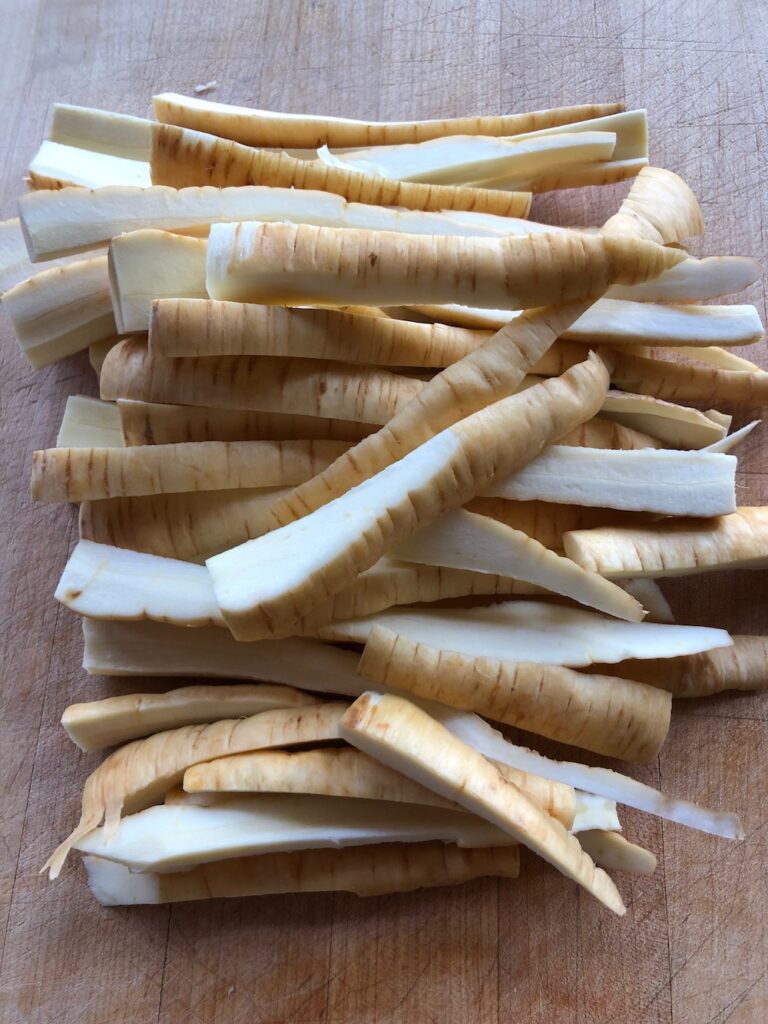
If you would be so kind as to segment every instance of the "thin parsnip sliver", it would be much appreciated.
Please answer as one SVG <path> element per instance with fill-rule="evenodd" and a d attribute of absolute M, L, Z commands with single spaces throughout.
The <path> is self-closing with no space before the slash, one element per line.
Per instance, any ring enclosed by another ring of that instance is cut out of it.
<path fill-rule="evenodd" d="M 619 833 L 599 830 L 580 831 L 578 837 L 582 847 L 597 864 L 607 870 L 616 871 L 632 874 L 647 875 L 653 874 L 657 865 L 657 859 L 653 853 L 629 841 Z"/>

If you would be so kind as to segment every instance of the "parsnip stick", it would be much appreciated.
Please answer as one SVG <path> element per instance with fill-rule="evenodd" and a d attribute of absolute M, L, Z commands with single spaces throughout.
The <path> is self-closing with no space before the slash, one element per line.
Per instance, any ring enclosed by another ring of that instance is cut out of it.
<path fill-rule="evenodd" d="M 631 576 L 661 577 L 682 575 L 731 568 L 759 568 L 768 565 L 768 507 L 741 507 L 736 512 L 712 520 L 668 522 L 628 528 L 583 530 L 566 533 L 563 538 L 565 552 L 577 563 L 608 578 Z"/>
<path fill-rule="evenodd" d="M 450 509 L 459 507 L 490 485 L 494 478 L 529 462 L 541 448 L 596 412 L 607 387 L 607 370 L 598 356 L 592 354 L 587 361 L 562 376 L 501 401 L 446 429 L 390 467 L 305 518 L 207 561 L 216 596 L 228 625 L 239 640 L 287 634 L 293 622 L 351 583 L 358 574 L 373 565 L 385 551 Z"/>
<path fill-rule="evenodd" d="M 634 177 L 649 164 L 646 156 L 624 160 L 615 160 L 576 164 L 560 169 L 556 169 L 526 181 L 525 186 L 527 191 L 538 193 L 562 189 L 611 184 L 623 181 Z M 483 187 L 504 189 L 507 183 L 502 179 L 493 179 L 483 183 Z"/>
<path fill-rule="evenodd" d="M 198 562 L 246 540 L 266 533 L 273 525 L 271 510 L 278 498 L 289 493 L 287 489 L 231 489 L 223 491 L 201 491 L 84 501 L 80 507 L 80 535 L 85 539 L 185 561 Z"/>
<path fill-rule="evenodd" d="M 28 175 L 31 186 L 36 189 L 51 190 L 72 187 L 91 189 L 111 186 L 132 187 L 148 187 L 152 184 L 149 159 L 137 160 L 68 145 L 45 139 L 29 164 Z"/>
<path fill-rule="evenodd" d="M 308 415 L 346 420 L 355 423 L 385 423 L 420 393 L 425 383 L 412 377 L 365 365 L 327 360 L 253 356 L 246 357 L 228 356 L 174 359 L 151 355 L 145 342 L 139 339 L 127 339 L 108 353 L 100 376 L 101 396 L 106 399 L 128 399 L 287 415 Z"/>
<path fill-rule="evenodd" d="M 730 423 L 730 416 L 724 421 L 713 418 L 711 409 L 707 413 L 649 396 L 611 390 L 607 394 L 600 415 L 625 426 L 648 433 L 666 443 L 666 447 L 676 448 L 701 449 L 724 438 Z"/>
<path fill-rule="evenodd" d="M 647 612 L 647 621 L 661 623 L 675 623 L 675 617 L 669 603 L 658 585 L 654 580 L 646 578 L 638 578 L 634 578 L 617 581 L 623 589 L 641 603 Z"/>
<path fill-rule="evenodd" d="M 61 722 L 70 739 L 84 752 L 93 752 L 167 730 L 229 718 L 247 717 L 276 708 L 300 707 L 320 703 L 320 699 L 287 686 L 242 683 L 235 685 L 222 684 L 189 686 L 162 693 L 128 694 L 85 703 L 72 704 L 65 709 Z"/>
<path fill-rule="evenodd" d="M 648 875 L 653 874 L 657 865 L 657 859 L 653 853 L 626 840 L 620 833 L 597 830 L 587 830 L 579 833 L 578 837 L 583 849 L 598 865 L 608 870 L 617 871 L 631 874 Z"/>
<path fill-rule="evenodd" d="M 761 405 L 768 403 L 768 372 L 763 371 L 755 372 L 720 369 L 716 366 L 687 364 L 683 363 L 650 359 L 624 352 L 615 352 L 615 366 L 612 380 L 622 388 L 664 399 L 701 402 L 720 401 L 736 404 Z"/>
<path fill-rule="evenodd" d="M 388 305 L 458 301 L 482 306 L 520 308 L 601 295 L 615 281 L 628 284 L 653 278 L 683 258 L 681 252 L 636 239 L 585 234 L 513 236 L 501 239 L 402 235 L 384 232 L 313 227 L 308 225 L 247 224 L 213 224 L 208 241 L 206 284 L 211 298 L 288 305 L 347 305 L 351 304 Z"/>
<path fill-rule="evenodd" d="M 729 453 L 751 434 L 754 429 L 763 421 L 759 420 L 754 420 L 738 430 L 728 435 L 720 441 L 708 446 L 706 450 L 712 452 Z"/>
<path fill-rule="evenodd" d="M 120 399 L 116 403 L 125 446 L 175 443 L 195 441 L 224 441 L 322 439 L 357 442 L 376 429 L 375 425 L 299 414 L 262 413 L 245 410 L 148 403 L 140 400 Z"/>
<path fill-rule="evenodd" d="M 594 104 L 557 108 L 526 113 L 494 116 L 482 116 L 407 122 L 372 122 L 320 115 L 286 114 L 229 105 L 171 93 L 161 93 L 153 98 L 154 114 L 160 122 L 207 132 L 250 145 L 283 148 L 317 148 L 323 145 L 338 148 L 409 143 L 458 134 L 471 135 L 510 136 L 613 114 L 623 110 L 621 104 Z"/>
<path fill-rule="evenodd" d="M 730 256 L 708 257 L 698 259 L 689 256 L 683 262 L 668 270 L 652 281 L 632 286 L 615 285 L 610 288 L 608 294 L 610 298 L 658 302 L 699 302 L 738 292 L 752 284 L 760 278 L 760 266 L 756 260 L 746 257 Z"/>
<path fill-rule="evenodd" d="M 100 256 L 41 271 L 2 294 L 2 304 L 10 317 L 20 347 L 35 370 L 86 348 L 89 344 L 115 334 L 116 330 L 108 284 L 107 257 Z"/>
<path fill-rule="evenodd" d="M 668 734 L 672 698 L 658 689 L 607 675 L 588 675 L 558 666 L 475 657 L 413 641 L 385 627 L 372 628 L 359 665 L 360 674 L 373 682 L 503 722 L 560 742 L 572 744 L 607 756 L 645 762 L 655 757 Z"/>
<path fill-rule="evenodd" d="M 138 161 L 148 161 L 151 150 L 151 121 L 147 119 L 110 111 L 55 102 L 53 106 L 53 116 L 49 137 L 51 141 L 90 151 L 110 154 Z"/>
<path fill-rule="evenodd" d="M 516 141 L 527 139 L 557 136 L 562 134 L 585 133 L 596 131 L 607 131 L 616 133 L 616 144 L 610 162 L 621 161 L 639 157 L 648 157 L 648 135 L 647 112 L 642 109 L 629 110 L 595 116 L 577 122 L 543 127 L 537 130 L 532 130 L 522 135 L 516 135 Z"/>
<path fill-rule="evenodd" d="M 585 610 L 541 602 L 521 600 L 468 609 L 398 607 L 382 611 L 375 615 L 331 623 L 318 632 L 325 640 L 366 643 L 374 627 L 381 626 L 411 641 L 477 658 L 485 657 L 501 661 L 528 662 L 577 668 L 596 663 L 611 664 L 631 658 L 639 659 L 672 657 L 731 645 L 729 635 L 722 629 L 648 623 L 632 623 L 606 618 Z"/>
<path fill-rule="evenodd" d="M 730 350 L 714 346 L 691 347 L 681 346 L 666 346 L 659 349 L 652 347 L 638 346 L 633 350 L 636 354 L 655 358 L 664 359 L 671 353 L 678 354 L 689 360 L 696 362 L 701 362 L 727 370 L 745 370 L 751 372 L 760 372 L 760 366 L 735 354 Z"/>
<path fill-rule="evenodd" d="M 427 842 L 412 845 L 397 843 L 360 848 L 303 850 L 228 860 L 199 866 L 183 872 L 161 874 L 133 873 L 122 865 L 94 856 L 84 857 L 90 890 L 98 902 L 105 906 L 172 903 L 213 898 L 253 896 L 282 893 L 344 891 L 366 896 L 413 891 L 418 888 L 460 884 L 485 876 L 516 878 L 519 870 L 519 848 L 515 846 L 465 849 L 449 844 Z"/>
<path fill-rule="evenodd" d="M 607 581 L 595 573 L 579 572 L 574 562 L 555 553 L 525 534 L 491 518 L 460 509 L 448 513 L 392 549 L 391 555 L 404 561 L 491 574 L 496 573 L 532 583 L 608 614 L 631 621 L 641 621 L 644 616 L 643 606 L 619 587 L 606 587 Z"/>
<path fill-rule="evenodd" d="M 663 443 L 650 435 L 597 416 L 581 425 L 558 440 L 559 445 L 593 448 L 602 448 L 628 450 L 663 448 Z"/>
<path fill-rule="evenodd" d="M 646 661 L 628 660 L 615 666 L 616 673 L 622 677 L 642 681 L 666 690 L 676 698 L 692 698 L 709 696 L 729 690 L 740 691 L 758 691 L 768 688 L 768 636 L 736 636 L 731 647 L 658 661 Z"/>
<path fill-rule="evenodd" d="M 32 499 L 41 502 L 74 501 L 201 490 L 214 490 L 249 487 L 275 487 L 291 485 L 310 477 L 349 447 L 345 442 L 325 441 L 253 441 L 249 442 L 194 442 L 187 444 L 118 448 L 47 449 L 33 453 Z"/>
<path fill-rule="evenodd" d="M 196 762 L 245 751 L 333 739 L 338 737 L 338 725 L 346 705 L 341 703 L 320 703 L 313 705 L 265 711 L 244 719 L 224 719 L 209 725 L 188 726 L 135 741 L 120 748 L 106 758 L 87 779 L 83 791 L 81 819 L 74 831 L 57 849 L 46 864 L 52 879 L 58 875 L 70 849 L 105 819 L 105 836 L 115 835 L 122 811 L 131 814 L 150 806 L 181 781 L 185 770 Z"/>
<path fill-rule="evenodd" d="M 123 447 L 123 439 L 120 419 L 116 405 L 83 395 L 70 395 L 67 400 L 63 417 L 56 441 L 56 447 L 64 448 L 105 447 Z"/>
<path fill-rule="evenodd" d="M 274 187 L 307 189 L 333 193 L 355 202 L 425 211 L 462 210 L 525 218 L 530 208 L 530 194 L 450 185 L 431 185 L 390 180 L 336 167 L 330 167 L 319 161 L 308 162 L 284 153 L 252 148 L 214 136 L 173 126 L 157 124 L 153 126 L 151 173 L 153 185 L 168 185 L 178 188 L 212 185 L 218 187 L 262 185 Z"/>
<path fill-rule="evenodd" d="M 575 838 L 569 835 L 561 824 L 541 810 L 512 783 L 505 780 L 494 766 L 469 746 L 453 736 L 436 721 L 408 701 L 394 696 L 368 693 L 359 698 L 342 719 L 341 734 L 355 746 L 449 799 L 454 799 L 469 811 L 490 821 L 536 852 L 620 915 L 625 912 L 622 900 L 612 881 L 583 851 Z"/>
<path fill-rule="evenodd" d="M 7 292 L 12 286 L 16 285 L 30 277 L 36 272 L 30 261 L 19 218 L 0 221 L 0 293 Z"/>
<path fill-rule="evenodd" d="M 619 211 L 607 221 L 603 228 L 604 234 L 631 235 L 666 244 L 680 242 L 689 237 L 702 234 L 704 229 L 703 219 L 699 205 L 694 195 L 682 178 L 668 170 L 655 167 L 645 167 L 637 176 L 628 195 L 623 201 Z"/>

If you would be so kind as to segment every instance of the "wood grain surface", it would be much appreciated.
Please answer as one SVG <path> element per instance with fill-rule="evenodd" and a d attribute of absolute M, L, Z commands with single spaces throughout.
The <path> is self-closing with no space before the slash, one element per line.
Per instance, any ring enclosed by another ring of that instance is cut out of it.
<path fill-rule="evenodd" d="M 345 895 L 296 896 L 157 908 L 103 910 L 91 900 L 75 863 L 56 884 L 46 884 L 37 869 L 75 820 L 81 784 L 96 760 L 73 750 L 57 723 L 66 703 L 131 689 L 83 674 L 79 622 L 52 599 L 53 588 L 76 535 L 75 512 L 65 506 L 33 507 L 27 497 L 31 450 L 52 445 L 67 394 L 97 390 L 84 355 L 33 374 L 2 323 L 2 644 L 0 932 L 4 936 L 0 1004 L 2 1024 L 184 1024 L 197 1021 L 236 1024 L 411 1022 L 565 1024 L 756 1024 L 767 1020 L 768 696 L 728 696 L 676 706 L 670 738 L 656 762 L 631 773 L 674 794 L 741 813 L 748 838 L 733 844 L 633 813 L 624 814 L 626 833 L 659 854 L 660 866 L 652 878 L 618 880 L 629 911 L 620 922 L 534 857 L 525 857 L 519 882 L 485 881 L 450 890 L 364 900 Z M 52 102 L 60 100 L 146 115 L 153 91 L 191 92 L 195 85 L 217 79 L 216 100 L 381 119 L 506 112 L 565 103 L 614 100 L 649 109 L 653 161 L 684 174 L 701 199 L 708 229 L 696 252 L 748 254 L 766 260 L 766 118 L 768 7 L 762 0 L 658 0 L 542 3 L 481 0 L 216 0 L 99 0 L 4 0 L 0 46 L 2 216 L 12 216 L 26 164 L 42 138 Z M 766 573 L 720 575 L 667 588 L 681 620 L 761 634 L 768 629 Z M 533 215 L 594 224 L 615 207 L 625 189 L 589 190 L 538 201 Z M 768 502 L 768 433 L 761 427 L 742 449 L 739 501 Z M 738 299 L 764 306 L 763 284 Z M 768 368 L 764 348 L 749 356 Z"/>

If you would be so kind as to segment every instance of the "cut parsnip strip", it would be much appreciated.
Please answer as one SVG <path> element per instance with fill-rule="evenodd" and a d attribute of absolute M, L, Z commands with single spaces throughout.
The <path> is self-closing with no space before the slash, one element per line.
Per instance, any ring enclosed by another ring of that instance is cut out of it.
<path fill-rule="evenodd" d="M 607 581 L 595 573 L 580 572 L 574 562 L 555 553 L 527 535 L 496 520 L 461 509 L 448 513 L 392 549 L 391 555 L 403 561 L 492 574 L 496 573 L 532 583 L 608 614 L 632 621 L 641 621 L 644 615 L 642 605 L 620 588 L 606 585 Z"/>
<path fill-rule="evenodd" d="M 202 490 L 215 490 L 246 487 L 269 488 L 292 485 L 311 477 L 349 447 L 346 442 L 324 441 L 252 441 L 248 442 L 195 442 L 184 444 L 123 448 L 56 448 L 33 452 L 32 499 L 40 502 L 75 501 Z"/>
<path fill-rule="evenodd" d="M 647 114 L 644 108 L 595 116 L 573 123 L 545 127 L 516 135 L 515 141 L 556 136 L 561 134 L 582 133 L 597 131 L 615 132 L 616 136 L 616 144 L 612 155 L 613 161 L 625 160 L 648 156 L 648 135 Z"/>
<path fill-rule="evenodd" d="M 729 453 L 751 434 L 754 429 L 763 421 L 755 420 L 717 442 L 708 446 L 706 450 L 712 452 Z"/>
<path fill-rule="evenodd" d="M 720 369 L 716 366 L 704 365 L 650 359 L 623 351 L 615 353 L 615 364 L 612 380 L 622 388 L 664 399 L 701 402 L 720 401 L 736 404 L 755 405 L 768 404 L 768 371 L 755 372 Z"/>
<path fill-rule="evenodd" d="M 608 297 L 638 301 L 667 302 L 698 302 L 739 292 L 760 278 L 760 264 L 755 260 L 747 257 L 721 256 L 698 259 L 689 257 L 677 266 L 666 271 L 654 280 L 641 284 L 629 286 L 615 285 L 608 290 Z"/>
<path fill-rule="evenodd" d="M 420 121 L 390 122 L 372 122 L 320 115 L 288 114 L 230 105 L 172 93 L 162 93 L 153 97 L 154 114 L 160 122 L 207 132 L 253 146 L 316 149 L 323 145 L 339 148 L 410 143 L 459 134 L 466 135 L 510 136 L 618 113 L 623 109 L 620 104 L 589 104 L 507 115 L 478 116 Z"/>
<path fill-rule="evenodd" d="M 189 238 L 167 232 L 146 229 L 128 233 L 113 239 L 109 251 L 109 286 L 116 319 L 120 333 L 149 330 L 152 301 L 164 297 L 206 297 L 205 270 L 207 243 L 204 239 Z"/>
<path fill-rule="evenodd" d="M 381 626 L 411 641 L 477 658 L 577 667 L 598 663 L 610 664 L 630 658 L 640 659 L 673 657 L 731 645 L 728 633 L 721 629 L 648 623 L 632 623 L 611 619 L 579 609 L 535 601 L 515 601 L 468 609 L 402 607 L 385 610 L 373 615 L 345 621 L 335 621 L 318 632 L 325 640 L 366 643 L 374 627 Z"/>
<path fill-rule="evenodd" d="M 489 496 L 517 500 L 538 500 L 642 511 L 665 515 L 708 517 L 735 512 L 735 482 L 736 456 L 710 452 L 684 452 L 648 449 L 623 451 L 562 446 L 554 445 L 532 462 L 508 477 L 499 476 L 487 490 Z"/>
<path fill-rule="evenodd" d="M 628 284 L 653 278 L 685 257 L 678 250 L 666 249 L 649 242 L 617 236 L 613 239 L 585 233 L 515 236 L 500 239 L 403 235 L 386 232 L 313 227 L 308 225 L 248 224 L 211 226 L 207 255 L 206 286 L 211 298 L 288 305 L 392 305 L 462 301 L 480 306 L 521 308 L 596 296 L 616 281 Z"/>
<path fill-rule="evenodd" d="M 464 357 L 486 340 L 487 334 L 456 327 L 415 323 L 382 317 L 359 315 L 335 310 L 297 309 L 233 302 L 220 302 L 197 299 L 165 299 L 154 304 L 150 329 L 150 350 L 154 354 L 170 357 L 207 357 L 232 355 L 287 356 L 409 367 L 444 367 Z"/>
<path fill-rule="evenodd" d="M 666 346 L 660 350 L 652 347 L 639 346 L 634 349 L 636 354 L 663 359 L 670 353 L 675 353 L 695 362 L 702 362 L 728 370 L 744 370 L 757 373 L 761 370 L 760 366 L 735 354 L 732 351 L 715 346 L 690 347 L 682 346 Z"/>
<path fill-rule="evenodd" d="M 341 703 L 320 703 L 312 705 L 265 711 L 244 719 L 224 719 L 209 725 L 195 725 L 155 734 L 147 739 L 137 740 L 120 748 L 106 758 L 87 779 L 83 791 L 81 819 L 74 831 L 57 849 L 46 864 L 52 879 L 57 876 L 70 849 L 104 820 L 106 838 L 114 835 L 123 812 L 131 814 L 155 804 L 167 791 L 180 783 L 185 770 L 194 763 L 244 751 L 336 739 L 341 716 L 347 706 Z"/>
<path fill-rule="evenodd" d="M 598 416 L 584 423 L 558 440 L 559 445 L 563 445 L 593 448 L 604 448 L 624 450 L 630 450 L 665 447 L 661 441 L 649 435 L 602 418 Z"/>
<path fill-rule="evenodd" d="M 97 701 L 70 705 L 65 709 L 61 722 L 70 739 L 84 752 L 93 752 L 163 731 L 190 725 L 209 723 L 224 718 L 248 717 L 268 710 L 317 704 L 320 699 L 287 686 L 242 683 L 237 685 L 222 684 L 189 686 L 162 693 L 141 693 L 116 696 Z"/>
<path fill-rule="evenodd" d="M 648 875 L 653 874 L 657 865 L 657 859 L 654 854 L 642 847 L 628 841 L 619 833 L 600 830 L 587 830 L 579 833 L 578 837 L 582 847 L 595 863 L 608 870 L 633 874 Z"/>
<path fill-rule="evenodd" d="M 367 365 L 326 360 L 257 356 L 242 357 L 230 356 L 174 359 L 151 355 L 145 341 L 131 338 L 116 346 L 105 359 L 100 379 L 101 397 L 107 399 L 126 399 L 291 415 L 308 415 L 346 420 L 356 423 L 384 424 L 413 400 L 423 389 L 424 382 L 416 378 Z"/>
<path fill-rule="evenodd" d="M 641 603 L 648 613 L 647 621 L 662 623 L 674 623 L 676 620 L 669 603 L 658 585 L 654 580 L 646 578 L 634 578 L 618 580 L 619 586 Z"/>
<path fill-rule="evenodd" d="M 13 286 L 33 275 L 35 271 L 30 262 L 26 244 L 19 219 L 13 218 L 0 222 L 0 293 L 6 292 Z"/>
<path fill-rule="evenodd" d="M 109 291 L 107 257 L 100 256 L 41 271 L 2 294 L 2 303 L 11 320 L 20 347 L 35 370 L 84 349 L 91 343 L 116 334 L 116 327 Z"/>
<path fill-rule="evenodd" d="M 64 414 L 56 441 L 56 447 L 67 448 L 102 447 L 123 447 L 123 437 L 119 413 L 115 404 L 101 401 L 84 395 L 72 395 L 67 398 Z"/>
<path fill-rule="evenodd" d="M 386 551 L 447 511 L 462 505 L 489 486 L 494 478 L 528 463 L 542 448 L 596 412 L 607 388 L 607 370 L 600 357 L 592 353 L 588 360 L 561 376 L 489 406 L 440 433 L 391 466 L 306 517 L 208 560 L 216 597 L 229 628 L 239 640 L 289 634 L 292 624 L 348 585 L 361 572 L 373 565 Z M 708 456 L 725 460 L 730 456 Z"/>
<path fill-rule="evenodd" d="M 674 448 L 702 449 L 725 438 L 730 423 L 730 416 L 724 422 L 712 416 L 712 409 L 707 413 L 649 396 L 610 390 L 607 395 L 601 410 L 601 415 L 625 426 L 648 433 Z"/>
<path fill-rule="evenodd" d="M 115 112 L 67 104 L 55 103 L 53 107 L 53 118 L 49 136 L 52 141 L 70 146 L 113 155 L 137 161 L 148 161 L 151 151 L 151 120 Z"/>
<path fill-rule="evenodd" d="M 421 888 L 461 884 L 481 877 L 492 876 L 516 879 L 519 869 L 519 848 L 515 846 L 463 849 L 450 844 L 424 842 L 417 844 L 385 844 L 361 848 L 300 850 L 294 852 L 233 859 L 195 867 L 185 872 L 157 874 L 132 872 L 123 865 L 97 857 L 84 857 L 90 890 L 97 901 L 104 906 L 160 904 L 198 900 L 290 893 L 346 891 L 361 896 L 408 892 Z"/>
<path fill-rule="evenodd" d="M 645 167 L 638 175 L 617 213 L 607 221 L 603 228 L 605 234 L 632 235 L 665 244 L 682 242 L 686 238 L 702 234 L 704 229 L 702 214 L 696 197 L 682 178 L 668 170 L 655 167 Z"/>
<path fill-rule="evenodd" d="M 290 492 L 286 489 L 233 489 L 224 491 L 201 491 L 84 501 L 80 507 L 80 536 L 101 543 L 185 561 L 201 562 L 212 555 L 267 532 L 273 525 L 271 510 L 276 500 Z"/>
<path fill-rule="evenodd" d="M 692 698 L 709 696 L 729 690 L 742 691 L 755 691 L 768 689 L 768 636 L 732 636 L 733 643 L 731 647 L 660 661 L 646 661 L 629 660 L 615 666 L 616 673 L 624 678 L 635 679 L 665 689 L 676 698 Z"/>
<path fill-rule="evenodd" d="M 108 353 L 122 339 L 116 335 L 93 343 L 88 346 L 89 361 L 97 377 L 100 377 L 102 367 Z"/>
<path fill-rule="evenodd" d="M 247 147 L 235 142 L 191 130 L 161 124 L 154 125 L 151 170 L 152 184 L 179 187 L 212 185 L 218 187 L 262 185 L 274 187 L 307 189 L 333 193 L 355 202 L 425 211 L 462 210 L 509 216 L 526 217 L 530 208 L 530 194 L 448 185 L 430 185 L 384 179 L 314 161 L 300 160 L 285 153 Z"/>
<path fill-rule="evenodd" d="M 515 745 L 504 738 L 501 733 L 477 715 L 453 710 L 442 705 L 430 705 L 430 713 L 454 735 L 487 757 L 543 777 L 568 783 L 583 790 L 708 833 L 732 839 L 744 839 L 744 832 L 738 816 L 730 813 L 716 812 L 687 801 L 672 798 L 638 781 L 606 768 L 591 767 L 578 763 L 552 760 L 532 750 Z"/>
<path fill-rule="evenodd" d="M 566 533 L 563 539 L 565 551 L 575 562 L 606 577 L 643 576 L 658 577 L 682 575 L 731 568 L 759 568 L 768 565 L 768 507 L 742 507 L 732 514 L 705 521 L 666 522 L 629 528 L 584 530 Z"/>
<path fill-rule="evenodd" d="M 455 802 L 447 800 L 353 748 L 294 751 L 262 751 L 233 756 L 195 765 L 186 771 L 183 782 L 184 788 L 188 793 L 209 792 L 293 793 L 410 803 L 457 809 Z M 573 825 L 576 801 L 573 788 L 513 770 L 506 766 L 497 766 L 501 774 L 516 785 L 549 814 L 561 821 L 568 830 Z"/>
<path fill-rule="evenodd" d="M 608 756 L 643 762 L 655 758 L 669 731 L 671 696 L 653 687 L 607 675 L 588 675 L 559 666 L 469 656 L 415 642 L 384 627 L 372 628 L 358 668 L 361 674 L 375 683 L 490 718 L 565 743 Z"/>
<path fill-rule="evenodd" d="M 147 228 L 206 237 L 211 224 L 218 222 L 273 221 L 313 224 L 317 226 L 363 228 L 425 234 L 496 236 L 529 233 L 527 220 L 471 214 L 455 220 L 448 214 L 405 210 L 347 202 L 340 196 L 329 192 L 249 186 L 219 189 L 210 186 L 176 189 L 165 185 L 146 188 L 110 187 L 93 190 L 77 188 L 33 192 L 21 197 L 19 207 L 30 256 L 34 262 L 103 245 L 119 234 Z M 537 225 L 535 229 L 546 231 L 545 226 Z"/>
<path fill-rule="evenodd" d="M 395 696 L 368 693 L 357 699 L 341 721 L 340 732 L 348 741 L 370 755 L 492 823 L 529 847 L 620 915 L 625 912 L 622 900 L 611 879 L 590 860 L 574 837 L 569 835 L 560 822 L 545 813 L 512 783 L 505 780 L 491 763 L 410 702 Z"/>
<path fill-rule="evenodd" d="M 526 190 L 535 193 L 564 189 L 611 184 L 623 181 L 636 176 L 642 169 L 648 166 L 648 160 L 645 156 L 629 159 L 587 163 L 570 166 L 560 170 L 556 169 L 525 182 Z M 484 187 L 504 189 L 507 185 L 500 178 L 485 182 Z"/>
<path fill-rule="evenodd" d="M 147 187 L 152 184 L 149 159 L 137 160 L 68 145 L 45 139 L 29 164 L 28 175 L 31 186 L 36 189 L 53 190 L 69 187 L 92 189 L 110 186 L 137 187 Z"/>
<path fill-rule="evenodd" d="M 500 846 L 516 840 L 490 823 L 458 809 L 391 803 L 383 805 L 381 801 L 317 796 L 263 794 L 220 797 L 200 806 L 190 802 L 152 807 L 122 819 L 111 837 L 103 827 L 78 840 L 76 849 L 121 863 L 136 871 L 172 871 L 235 857 L 318 848 L 360 846 L 397 842 L 444 841 L 464 847 Z"/>

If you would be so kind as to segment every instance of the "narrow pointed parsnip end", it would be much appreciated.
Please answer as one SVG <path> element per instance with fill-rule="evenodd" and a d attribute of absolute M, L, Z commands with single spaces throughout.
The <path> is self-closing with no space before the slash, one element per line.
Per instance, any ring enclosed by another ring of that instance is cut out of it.
<path fill-rule="evenodd" d="M 600 830 L 587 830 L 579 833 L 578 838 L 583 848 L 595 862 L 605 869 L 632 874 L 651 875 L 656 870 L 657 858 L 653 853 L 629 841 L 619 833 Z"/>
<path fill-rule="evenodd" d="M 430 716 L 402 698 L 368 693 L 357 699 L 341 721 L 340 732 L 351 744 L 447 798 L 454 799 L 469 811 L 491 821 L 537 853 L 619 915 L 626 910 L 613 882 L 583 851 L 576 838 L 569 835 L 560 823 L 537 807 L 512 783 L 506 781 L 492 764 L 470 747 L 458 740 Z"/>

